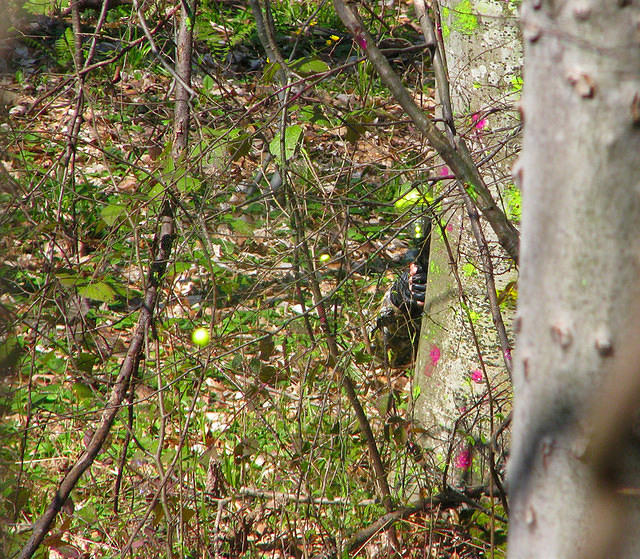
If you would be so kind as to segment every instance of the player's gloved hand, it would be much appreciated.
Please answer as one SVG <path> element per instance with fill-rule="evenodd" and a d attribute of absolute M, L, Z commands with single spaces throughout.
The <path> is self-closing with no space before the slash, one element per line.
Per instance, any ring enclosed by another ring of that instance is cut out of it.
<path fill-rule="evenodd" d="M 390 297 L 392 303 L 412 318 L 420 316 L 424 308 L 426 287 L 426 273 L 420 265 L 416 263 L 411 263 L 408 269 L 400 275 L 393 285 L 391 290 Z"/>

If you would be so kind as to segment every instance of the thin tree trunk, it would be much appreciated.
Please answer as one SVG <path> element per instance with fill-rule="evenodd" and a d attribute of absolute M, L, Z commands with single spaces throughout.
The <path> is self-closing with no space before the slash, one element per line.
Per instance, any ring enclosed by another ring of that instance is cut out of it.
<path fill-rule="evenodd" d="M 188 144 L 188 135 L 190 120 L 190 109 L 189 105 L 190 95 L 188 88 L 191 83 L 193 28 L 197 2 L 191 6 L 191 15 L 186 11 L 187 3 L 183 1 L 181 11 L 180 22 L 177 36 L 176 63 L 175 72 L 182 80 L 176 80 L 174 124 L 172 154 L 176 159 L 183 154 Z"/>
<path fill-rule="evenodd" d="M 416 418 L 427 434 L 419 440 L 430 452 L 426 455 L 434 470 L 445 467 L 443 484 L 454 483 L 463 477 L 470 482 L 470 472 L 456 466 L 456 458 L 468 456 L 471 461 L 477 456 L 467 442 L 467 436 L 490 437 L 499 424 L 494 415 L 501 410 L 493 404 L 492 393 L 500 382 L 508 382 L 510 313 L 505 313 L 504 322 L 496 298 L 496 291 L 515 279 L 515 268 L 506 273 L 508 265 L 496 266 L 488 248 L 487 240 L 495 242 L 495 236 L 482 217 L 478 215 L 465 192 L 453 188 L 449 181 L 439 185 L 442 190 L 448 185 L 450 193 L 442 205 L 446 210 L 443 222 L 447 228 L 434 226 L 431 247 L 431 263 L 428 276 L 427 298 L 414 377 L 421 390 L 415 408 Z M 475 154 L 486 154 L 502 144 L 501 155 L 480 170 L 494 197 L 511 183 L 510 169 L 518 143 L 517 133 L 519 118 L 512 106 L 517 100 L 517 93 L 512 90 L 512 81 L 518 74 L 521 57 L 521 46 L 514 12 L 505 3 L 470 1 L 463 12 L 456 0 L 441 0 L 440 7 L 442 36 L 431 40 L 444 53 L 434 57 L 438 99 L 444 121 L 449 122 L 449 115 L 455 114 L 457 119 L 450 135 L 467 134 L 467 143 Z M 479 428 L 461 412 L 486 391 L 492 406 L 484 413 L 491 419 Z M 427 40 L 432 23 L 427 11 L 417 7 L 421 25 Z M 484 378 L 482 382 L 469 382 L 472 371 Z M 457 465 L 464 466 L 467 460 L 460 459 Z M 500 129 L 506 130 L 499 135 L 492 131 Z M 461 20 L 472 23 L 463 27 Z M 494 267 L 501 273 L 495 278 Z M 491 468 L 495 457 L 489 456 Z M 415 0 L 416 6 L 423 0 Z"/>

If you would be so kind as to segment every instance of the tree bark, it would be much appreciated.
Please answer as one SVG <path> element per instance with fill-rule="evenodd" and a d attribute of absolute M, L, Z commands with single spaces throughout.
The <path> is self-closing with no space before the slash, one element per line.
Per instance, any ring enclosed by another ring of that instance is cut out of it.
<path fill-rule="evenodd" d="M 466 435 L 491 437 L 491 424 L 485 424 L 483 433 L 468 419 L 461 420 L 462 412 L 488 388 L 486 382 L 470 382 L 471 371 L 486 371 L 493 391 L 499 382 L 508 381 L 503 355 L 487 295 L 487 284 L 483 272 L 493 276 L 492 270 L 483 262 L 473 230 L 482 237 L 482 230 L 496 251 L 496 237 L 477 214 L 470 220 L 469 204 L 463 202 L 459 191 L 453 191 L 442 206 L 449 208 L 445 216 L 447 244 L 439 227 L 434 225 L 431 246 L 431 262 L 428 276 L 427 299 L 415 369 L 415 381 L 420 385 L 420 394 L 415 407 L 416 418 L 428 434 L 421 439 L 434 468 L 442 468 L 449 462 L 447 481 L 452 484 L 464 475 L 470 482 L 469 472 L 455 467 L 456 458 L 472 451 L 465 442 Z M 436 79 L 449 81 L 451 107 L 457 133 L 466 133 L 471 128 L 467 141 L 474 154 L 490 153 L 494 144 L 508 140 L 497 162 L 493 161 L 481 170 L 485 183 L 490 184 L 494 198 L 511 182 L 510 169 L 518 144 L 518 135 L 512 132 L 518 125 L 518 116 L 513 108 L 518 96 L 512 85 L 520 77 L 521 45 L 514 11 L 503 2 L 444 0 L 439 2 L 442 21 L 441 36 L 447 70 L 443 77 L 436 71 Z M 499 290 L 516 278 L 512 262 L 496 266 L 500 274 L 496 278 Z M 439 86 L 439 103 L 447 104 Z M 503 136 L 490 131 L 509 128 Z M 442 117 L 446 122 L 449 111 L 444 106 Z M 508 327 L 512 318 L 507 311 L 505 318 Z M 504 330 L 501 337 L 508 343 Z M 485 119 L 487 124 L 476 125 Z M 492 257 L 485 252 L 484 259 Z"/>
<path fill-rule="evenodd" d="M 612 557 L 627 558 L 640 556 L 640 506 L 637 489 L 640 485 L 640 440 L 631 423 L 637 415 L 638 338 L 637 327 L 640 292 L 640 202 L 638 184 L 640 144 L 640 7 L 637 2 L 621 0 L 568 0 L 561 2 L 530 0 L 523 7 L 522 19 L 525 44 L 525 80 L 523 98 L 525 129 L 519 173 L 522 178 L 523 201 L 519 311 L 520 329 L 514 371 L 515 401 L 512 452 L 508 477 L 512 512 L 508 558 Z M 603 455 L 601 446 L 611 439 L 618 442 Z M 607 426 L 609 416 L 623 419 Z M 604 413 L 601 399 L 608 398 Z M 622 374 L 634 367 L 636 374 Z"/>

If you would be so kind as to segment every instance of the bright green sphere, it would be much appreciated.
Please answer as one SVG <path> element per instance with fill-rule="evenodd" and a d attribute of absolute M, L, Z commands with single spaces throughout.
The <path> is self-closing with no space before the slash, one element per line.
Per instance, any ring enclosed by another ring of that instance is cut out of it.
<path fill-rule="evenodd" d="M 202 327 L 194 330 L 191 337 L 193 343 L 199 346 L 204 346 L 208 344 L 210 340 L 210 335 L 208 329 Z"/>

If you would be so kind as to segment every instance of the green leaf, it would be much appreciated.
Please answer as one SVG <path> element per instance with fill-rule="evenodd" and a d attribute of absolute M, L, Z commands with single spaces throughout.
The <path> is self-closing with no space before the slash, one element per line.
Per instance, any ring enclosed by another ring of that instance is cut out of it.
<path fill-rule="evenodd" d="M 54 351 L 49 351 L 51 352 L 43 353 L 40 357 L 40 361 L 44 366 L 48 368 L 52 371 L 58 373 L 62 373 L 66 370 L 67 364 L 67 360 L 61 358 L 57 356 Z M 42 399 L 38 402 L 50 401 L 52 397 L 47 394 L 42 394 Z M 51 385 L 52 390 L 58 387 L 56 385 Z"/>
<path fill-rule="evenodd" d="M 346 130 L 346 138 L 350 143 L 355 144 L 359 138 L 363 135 L 366 129 L 361 123 L 348 118 L 345 120 Z"/>
<path fill-rule="evenodd" d="M 318 104 L 314 104 L 313 106 L 305 106 L 300 109 L 300 120 L 307 122 L 311 122 L 319 126 L 325 127 L 325 128 L 330 126 L 330 122 L 327 118 L 322 109 L 322 106 Z"/>
<path fill-rule="evenodd" d="M 273 338 L 271 335 L 268 335 L 260 340 L 259 344 L 260 356 L 259 354 L 260 359 L 265 361 L 269 359 L 273 353 L 275 346 Z"/>
<path fill-rule="evenodd" d="M 375 402 L 375 406 L 377 410 L 381 416 L 385 416 L 393 409 L 392 407 L 394 400 L 392 393 L 388 392 L 384 392 Z"/>
<path fill-rule="evenodd" d="M 171 265 L 169 269 L 171 274 L 178 274 L 191 269 L 192 264 L 189 262 L 176 262 Z"/>
<path fill-rule="evenodd" d="M 472 277 L 476 275 L 477 274 L 477 270 L 475 266 L 470 262 L 466 262 L 463 266 L 462 268 L 463 274 L 467 277 Z"/>
<path fill-rule="evenodd" d="M 176 186 L 180 193 L 188 193 L 199 189 L 201 185 L 200 181 L 194 177 L 186 175 L 184 175 L 176 181 Z"/>
<path fill-rule="evenodd" d="M 175 161 L 173 157 L 172 153 L 165 148 L 162 155 L 163 161 L 163 172 L 168 175 L 174 172 L 176 168 Z"/>
<path fill-rule="evenodd" d="M 397 209 L 404 210 L 415 205 L 422 206 L 427 206 L 433 202 L 433 196 L 429 194 L 422 194 L 417 188 L 409 188 L 394 204 Z"/>
<path fill-rule="evenodd" d="M 208 128 L 204 128 L 203 131 L 206 136 L 205 140 L 196 144 L 192 152 L 192 157 L 200 160 L 203 166 L 214 166 L 219 167 L 223 165 L 227 157 L 236 160 L 249 153 L 252 142 L 252 135 L 239 128 L 222 128 L 218 129 Z"/>
<path fill-rule="evenodd" d="M 238 354 L 235 354 L 232 360 L 231 367 L 234 370 L 238 371 L 242 369 L 243 365 L 243 359 L 241 354 L 237 353 Z"/>
<path fill-rule="evenodd" d="M 93 392 L 87 384 L 79 382 L 75 382 L 72 387 L 79 401 L 93 399 Z"/>
<path fill-rule="evenodd" d="M 11 336 L 2 344 L 0 344 L 0 371 L 7 372 L 13 369 L 17 364 L 22 351 L 22 347 L 17 337 Z"/>
<path fill-rule="evenodd" d="M 463 35 L 472 35 L 478 26 L 478 19 L 474 13 L 474 8 L 472 5 L 470 0 L 463 0 L 452 8 L 453 17 L 451 23 L 452 29 Z"/>
<path fill-rule="evenodd" d="M 79 370 L 90 374 L 97 359 L 97 357 L 91 353 L 85 352 L 80 354 L 75 358 L 76 365 Z"/>
<path fill-rule="evenodd" d="M 253 231 L 253 227 L 244 220 L 240 218 L 233 218 L 229 220 L 229 224 L 233 230 L 233 231 L 241 234 L 247 236 L 252 235 Z"/>
<path fill-rule="evenodd" d="M 520 222 L 521 214 L 521 195 L 520 190 L 513 184 L 506 187 L 504 197 L 506 205 L 506 213 L 508 218 L 516 223 Z"/>
<path fill-rule="evenodd" d="M 65 287 L 72 287 L 86 283 L 86 278 L 78 274 L 70 272 L 56 272 L 56 277 L 61 284 Z"/>
<path fill-rule="evenodd" d="M 301 126 L 297 125 L 288 126 L 285 132 L 285 137 L 284 141 L 285 145 L 285 157 L 288 161 L 293 156 L 298 145 L 301 139 L 303 130 Z M 278 161 L 282 161 L 281 150 L 281 136 L 278 132 L 268 146 L 271 153 Z"/>
<path fill-rule="evenodd" d="M 61 65 L 64 65 L 72 60 L 74 49 L 74 39 L 72 27 L 67 27 L 65 31 L 59 39 L 55 42 L 54 46 L 57 58 L 56 62 Z"/>
<path fill-rule="evenodd" d="M 31 14 L 38 15 L 48 15 L 51 9 L 51 4 L 50 0 L 28 0 L 22 5 L 22 9 L 26 11 Z"/>
<path fill-rule="evenodd" d="M 284 372 L 271 365 L 262 364 L 258 373 L 258 377 L 261 382 L 272 385 L 275 384 L 277 380 L 283 380 Z"/>
<path fill-rule="evenodd" d="M 249 153 L 251 146 L 251 134 L 243 133 L 229 141 L 227 150 L 232 160 L 235 161 Z"/>
<path fill-rule="evenodd" d="M 280 64 L 276 62 L 268 63 L 265 67 L 263 74 L 263 80 L 267 83 L 272 83 L 277 73 L 280 69 Z"/>
<path fill-rule="evenodd" d="M 471 183 L 464 183 L 465 188 L 467 192 L 471 198 L 474 202 L 477 201 L 478 195 L 477 190 L 475 185 Z"/>
<path fill-rule="evenodd" d="M 109 303 L 113 301 L 115 298 L 116 293 L 112 287 L 103 282 L 98 282 L 83 286 L 78 288 L 78 294 L 84 297 L 91 299 Z"/>
<path fill-rule="evenodd" d="M 126 207 L 122 205 L 116 204 L 111 204 L 104 207 L 100 210 L 100 215 L 102 219 L 108 226 L 112 226 L 118 219 L 121 216 L 126 213 Z"/>
<path fill-rule="evenodd" d="M 512 76 L 510 80 L 511 84 L 511 87 L 512 91 L 517 92 L 521 92 L 523 85 L 523 81 L 522 77 L 518 76 Z"/>
<path fill-rule="evenodd" d="M 516 281 L 511 281 L 505 286 L 503 290 L 497 290 L 497 298 L 498 304 L 516 305 L 518 298 L 518 287 Z"/>
<path fill-rule="evenodd" d="M 96 511 L 96 508 L 93 503 L 89 502 L 85 502 L 82 507 L 74 511 L 74 518 L 80 519 L 88 525 L 93 525 L 99 521 L 99 517 Z"/>
<path fill-rule="evenodd" d="M 215 86 L 215 83 L 213 79 L 210 75 L 206 74 L 203 78 L 202 85 L 203 90 L 207 91 L 207 92 L 212 90 Z"/>
<path fill-rule="evenodd" d="M 307 57 L 294 61 L 291 67 L 294 71 L 303 76 L 308 76 L 314 74 L 326 72 L 330 70 L 330 68 L 327 63 L 319 59 Z"/>
<path fill-rule="evenodd" d="M 148 199 L 152 200 L 157 199 L 163 195 L 165 189 L 164 185 L 160 182 L 156 182 L 148 192 L 146 195 L 147 195 Z"/>

